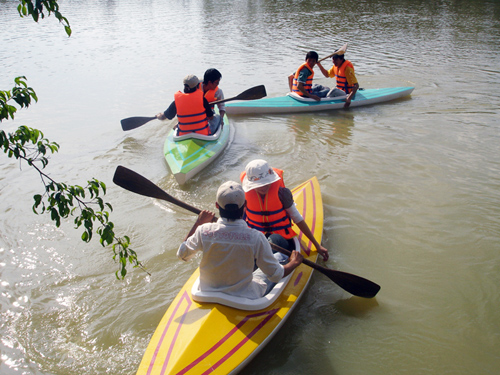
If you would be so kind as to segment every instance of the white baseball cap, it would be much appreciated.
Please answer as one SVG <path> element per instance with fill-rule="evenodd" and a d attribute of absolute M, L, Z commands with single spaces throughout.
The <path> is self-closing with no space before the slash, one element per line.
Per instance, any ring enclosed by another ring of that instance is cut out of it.
<path fill-rule="evenodd" d="M 256 188 L 264 186 L 272 183 L 279 180 L 280 178 L 276 172 L 270 167 L 266 161 L 261 159 L 257 159 L 248 163 L 245 169 L 246 175 L 242 183 L 244 192 L 247 192 Z"/>
<path fill-rule="evenodd" d="M 245 201 L 245 193 L 239 183 L 232 181 L 227 181 L 218 188 L 216 200 L 220 208 L 226 209 L 226 205 L 231 204 L 236 204 L 240 208 L 244 205 Z"/>

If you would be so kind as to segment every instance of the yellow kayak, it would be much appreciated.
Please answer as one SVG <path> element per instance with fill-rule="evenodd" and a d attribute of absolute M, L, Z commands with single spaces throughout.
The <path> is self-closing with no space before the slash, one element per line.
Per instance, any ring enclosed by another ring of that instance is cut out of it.
<path fill-rule="evenodd" d="M 266 302 L 264 299 L 250 300 L 248 310 L 243 309 L 244 301 L 237 301 L 239 308 L 215 303 L 198 302 L 192 298 L 199 275 L 199 270 L 195 271 L 180 291 L 166 312 L 152 337 L 141 362 L 137 374 L 234 374 L 241 370 L 270 340 L 287 319 L 303 294 L 311 278 L 313 269 L 302 264 L 287 278 L 273 289 L 275 295 Z M 318 242 L 321 243 L 323 228 L 323 207 L 320 189 L 317 178 L 313 177 L 292 190 L 297 208 L 302 214 Z M 306 259 L 315 262 L 318 254 L 313 248 L 312 243 L 295 227 L 302 253 Z M 195 298 L 200 301 L 195 291 Z"/>

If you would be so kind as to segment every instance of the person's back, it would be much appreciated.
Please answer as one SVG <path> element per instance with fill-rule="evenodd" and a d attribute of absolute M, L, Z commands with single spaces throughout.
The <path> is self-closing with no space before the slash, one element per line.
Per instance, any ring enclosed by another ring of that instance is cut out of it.
<path fill-rule="evenodd" d="M 184 78 L 184 83 L 185 87 L 184 92 L 178 91 L 174 96 L 175 105 L 177 110 L 178 124 L 178 134 L 182 135 L 193 132 L 200 134 L 206 135 L 210 134 L 207 115 L 206 116 L 204 105 L 204 94 L 199 85 L 199 80 L 195 75 Z"/>
<path fill-rule="evenodd" d="M 183 135 L 191 133 L 196 133 L 204 135 L 214 134 L 218 126 L 218 122 L 213 124 L 209 123 L 214 118 L 212 109 L 205 97 L 198 78 L 194 75 L 187 75 L 183 81 L 185 90 L 174 93 L 174 100 L 164 112 L 156 115 L 159 120 L 172 119 L 177 115 L 178 121 L 178 135 Z"/>
<path fill-rule="evenodd" d="M 203 255 L 200 265 L 200 289 L 204 291 L 216 291 L 248 298 L 257 298 L 261 297 L 266 288 L 266 284 L 253 282 L 253 274 L 255 262 L 260 269 L 269 274 L 281 279 L 282 270 L 277 264 L 271 252 L 265 252 L 266 239 L 259 232 L 249 228 L 243 220 L 230 221 L 221 217 L 216 223 L 203 224 L 192 239 L 193 243 L 201 243 Z"/>

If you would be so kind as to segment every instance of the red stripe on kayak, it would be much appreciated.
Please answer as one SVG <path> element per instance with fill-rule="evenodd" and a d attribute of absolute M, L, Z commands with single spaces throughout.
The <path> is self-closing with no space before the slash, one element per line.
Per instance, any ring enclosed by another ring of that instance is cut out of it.
<path fill-rule="evenodd" d="M 316 225 L 316 203 L 315 190 L 314 185 L 310 179 L 309 181 L 305 183 L 303 188 L 297 191 L 295 195 L 302 194 L 303 202 L 301 216 L 305 217 L 307 209 L 307 197 L 306 192 L 307 184 L 311 186 L 313 202 L 313 221 L 310 227 L 312 233 L 314 234 L 314 230 Z M 311 255 L 312 242 L 307 238 L 307 247 L 301 246 L 302 249 L 307 256 Z M 301 231 L 298 236 L 301 244 L 304 236 Z"/>
<path fill-rule="evenodd" d="M 314 236 L 314 232 L 316 225 L 317 211 L 317 206 L 315 190 L 314 185 L 311 181 L 312 190 L 313 206 L 313 221 L 310 229 Z"/>
<path fill-rule="evenodd" d="M 300 272 L 298 276 L 297 277 L 294 282 L 294 286 L 296 286 L 299 282 L 303 274 L 303 272 Z"/>
<path fill-rule="evenodd" d="M 217 368 L 229 358 L 240 348 L 248 341 L 274 316 L 279 309 L 276 309 L 264 312 L 250 315 L 247 316 L 230 331 L 218 342 L 203 354 L 194 361 L 176 374 L 180 375 L 184 374 L 194 367 L 204 359 L 212 353 L 223 344 L 246 323 L 249 319 L 263 315 L 267 315 L 267 317 L 248 335 L 216 363 L 209 369 L 202 374 L 208 374 L 212 372 Z"/>
<path fill-rule="evenodd" d="M 166 357 L 162 369 L 161 374 L 164 374 L 167 365 L 173 348 L 174 346 L 183 322 L 190 307 L 192 303 L 187 292 L 185 291 L 175 308 L 169 319 L 168 323 L 163 331 L 150 363 L 147 373 L 149 375 L 151 372 L 157 356 L 160 349 L 162 345 L 163 340 L 179 308 L 184 300 L 187 302 L 187 306 L 182 316 L 181 322 L 178 326 L 173 339 L 171 343 Z"/>

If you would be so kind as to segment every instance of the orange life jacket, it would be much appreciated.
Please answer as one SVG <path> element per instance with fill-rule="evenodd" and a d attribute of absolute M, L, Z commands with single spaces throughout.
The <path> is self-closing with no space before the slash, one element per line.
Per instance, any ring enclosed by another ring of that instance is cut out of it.
<path fill-rule="evenodd" d="M 347 94 L 348 94 L 352 91 L 353 87 L 353 86 L 349 85 L 345 74 L 345 70 L 347 66 L 351 67 L 354 70 L 353 64 L 348 60 L 345 60 L 339 68 L 338 69 L 335 65 L 334 68 L 333 66 L 337 84 L 337 88 L 342 90 Z"/>
<path fill-rule="evenodd" d="M 301 70 L 305 67 L 307 67 L 311 72 L 311 73 L 308 77 L 305 84 L 303 84 L 304 89 L 309 93 L 311 93 L 312 89 L 313 80 L 314 74 L 313 68 L 310 67 L 307 63 L 302 64 L 297 70 L 293 79 L 292 88 L 292 92 L 299 94 L 297 95 L 303 96 L 303 95 L 298 88 L 298 78 Z"/>
<path fill-rule="evenodd" d="M 256 229 L 266 234 L 278 233 L 286 239 L 294 238 L 296 234 L 292 229 L 292 224 L 279 198 L 278 193 L 279 187 L 284 187 L 283 176 L 283 170 L 273 168 L 276 173 L 280 176 L 280 180 L 276 181 L 272 183 L 269 190 L 264 198 L 254 189 L 244 193 L 247 203 L 244 217 L 249 227 Z M 242 182 L 246 176 L 246 173 L 242 172 L 240 178 Z"/>
<path fill-rule="evenodd" d="M 174 96 L 178 120 L 178 134 L 181 135 L 193 132 L 206 135 L 210 134 L 207 118 L 203 101 L 203 92 L 200 88 L 193 92 L 188 94 L 178 91 Z"/>
<path fill-rule="evenodd" d="M 215 97 L 215 92 L 216 94 L 217 89 L 213 90 L 209 90 L 205 93 L 205 97 L 209 103 L 213 102 L 217 100 Z M 215 105 L 210 106 L 213 108 L 214 106 Z"/>

